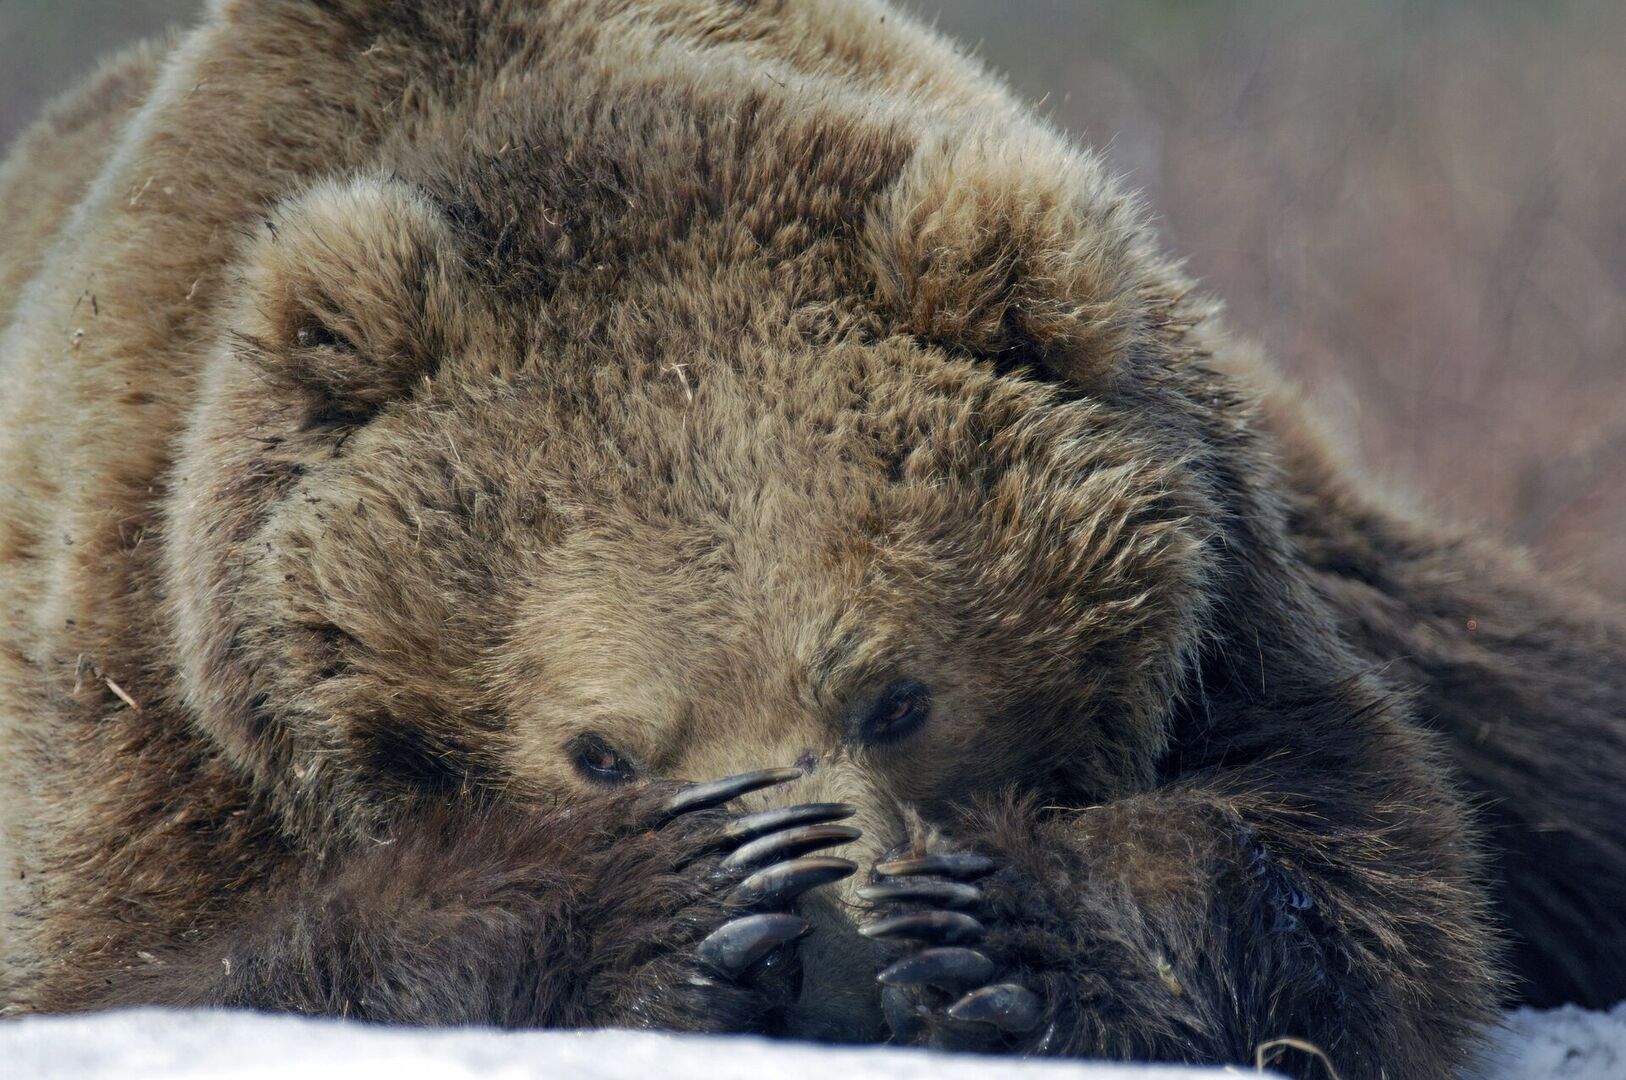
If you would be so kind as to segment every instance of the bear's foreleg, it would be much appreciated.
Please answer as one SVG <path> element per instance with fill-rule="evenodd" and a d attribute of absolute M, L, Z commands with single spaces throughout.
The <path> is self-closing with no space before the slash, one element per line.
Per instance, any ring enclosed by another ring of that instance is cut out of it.
<path fill-rule="evenodd" d="M 1324 1053 L 1344 1080 L 1400 1075 L 1441 1080 L 1451 1077 L 1495 1000 L 1494 951 L 1453 806 L 1402 777 L 1327 772 L 1316 789 L 1300 763 L 1294 787 L 1281 770 L 1216 771 L 1087 809 L 1060 810 L 1013 798 L 982 806 L 939 833 L 931 828 L 876 868 L 876 884 L 864 890 L 880 916 L 866 932 L 901 945 L 901 959 L 880 973 L 886 1015 L 898 1041 L 945 1047 L 1128 1059 L 1252 1063 L 1259 1050 L 1282 1071 L 1315 1075 L 1315 1052 Z"/>
<path fill-rule="evenodd" d="M 851 812 L 848 806 L 813 804 L 736 817 L 715 808 L 734 796 L 787 779 L 795 770 L 776 770 L 699 785 L 650 789 L 555 807 L 428 814 L 382 842 L 327 859 L 328 868 L 281 885 L 234 928 L 159 957 L 110 991 L 103 1003 L 245 1007 L 406 1023 L 570 1027 L 613 1025 L 711 1031 L 768 1031 L 793 993 L 798 975 L 791 943 L 809 928 L 793 909 L 801 892 L 852 873 L 851 862 L 807 853 L 850 839 L 857 831 L 828 823 Z"/>

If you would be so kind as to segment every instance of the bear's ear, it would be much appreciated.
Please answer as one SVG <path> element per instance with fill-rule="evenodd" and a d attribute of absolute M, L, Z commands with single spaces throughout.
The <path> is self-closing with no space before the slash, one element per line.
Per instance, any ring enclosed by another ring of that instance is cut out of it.
<path fill-rule="evenodd" d="M 435 370 L 447 350 L 456 347 L 458 280 L 462 272 L 450 226 L 436 205 L 407 185 L 391 180 L 360 178 L 344 182 L 322 182 L 278 207 L 266 221 L 246 264 L 248 300 L 242 337 L 253 346 L 254 358 L 273 384 L 306 398 L 315 417 L 362 419 L 405 394 Z"/>
<path fill-rule="evenodd" d="M 952 350 L 987 359 L 1002 371 L 1025 367 L 1041 378 L 1086 385 L 1109 373 L 1117 361 L 1148 342 L 1160 319 L 1185 295 L 1177 272 L 1153 253 L 1137 202 L 1114 185 L 1094 156 L 1071 148 L 1051 132 L 1013 119 L 1010 128 L 948 132 L 923 140 L 894 185 L 871 208 L 865 223 L 864 246 L 883 311 L 902 331 Z"/>

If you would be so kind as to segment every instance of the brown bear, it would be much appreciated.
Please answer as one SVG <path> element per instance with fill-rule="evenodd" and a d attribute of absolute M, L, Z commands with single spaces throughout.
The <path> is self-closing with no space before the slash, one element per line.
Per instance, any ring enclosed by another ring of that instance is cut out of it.
<path fill-rule="evenodd" d="M 1325 450 L 1292 391 L 1231 342 L 1094 155 L 1051 131 L 978 66 L 880 0 L 216 0 L 196 31 L 117 59 L 25 136 L 0 175 L 0 734 L 6 862 L 4 1002 L 15 1013 L 146 1003 L 247 1006 L 415 1023 L 655 1026 L 1064 1055 L 1239 1063 L 1283 1037 L 1312 1045 L 1347 1078 L 1452 1076 L 1501 1000 L 1603 1004 L 1626 996 L 1626 633 L 1619 615 L 1530 571 L 1519 556 L 1386 505 Z"/>

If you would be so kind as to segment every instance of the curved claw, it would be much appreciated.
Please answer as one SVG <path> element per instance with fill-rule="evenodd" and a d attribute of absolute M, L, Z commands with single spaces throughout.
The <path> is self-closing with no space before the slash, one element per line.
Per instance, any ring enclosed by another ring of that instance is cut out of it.
<path fill-rule="evenodd" d="M 801 825 L 822 824 L 841 820 L 854 816 L 857 807 L 843 803 L 809 803 L 782 807 L 739 816 L 720 831 L 718 839 L 726 844 L 744 843 L 773 832 Z"/>
<path fill-rule="evenodd" d="M 925 949 L 891 965 L 879 973 L 878 979 L 884 986 L 909 986 L 926 985 L 956 993 L 982 986 L 995 974 L 995 963 L 980 951 L 961 947 L 939 947 Z"/>
<path fill-rule="evenodd" d="M 939 876 L 963 881 L 972 880 L 984 876 L 993 871 L 995 864 L 993 860 L 985 856 L 973 853 L 949 853 L 901 858 L 879 863 L 875 867 L 875 873 L 884 876 Z"/>
<path fill-rule="evenodd" d="M 928 911 L 895 916 L 878 920 L 860 928 L 859 932 L 867 937 L 888 939 L 901 937 L 914 938 L 937 945 L 956 945 L 976 942 L 983 937 L 985 930 L 981 922 L 965 913 L 946 911 Z"/>
<path fill-rule="evenodd" d="M 897 882 L 885 882 L 861 887 L 855 891 L 863 899 L 875 902 L 910 902 L 950 909 L 970 908 L 979 904 L 982 898 L 981 891 L 974 886 L 958 882 L 937 880 L 906 880 Z"/>
<path fill-rule="evenodd" d="M 965 995 L 948 1008 L 947 1015 L 956 1021 L 991 1024 L 1005 1031 L 1018 1034 L 1032 1030 L 1041 1020 L 1042 1007 L 1039 998 L 1031 990 L 1016 984 L 1005 983 L 982 987 Z"/>
<path fill-rule="evenodd" d="M 675 793 L 662 805 L 658 823 L 663 823 L 683 814 L 715 807 L 747 793 L 788 782 L 803 775 L 802 770 L 795 768 L 777 768 L 756 771 L 687 786 Z"/>
<path fill-rule="evenodd" d="M 770 833 L 741 846 L 723 860 L 723 868 L 730 870 L 742 869 L 782 859 L 787 859 L 816 850 L 856 840 L 862 835 L 861 830 L 849 826 L 835 825 L 815 825 Z"/>
<path fill-rule="evenodd" d="M 701 961 L 718 972 L 732 978 L 738 976 L 774 949 L 803 936 L 811 929 L 807 920 L 789 914 L 758 914 L 731 920 L 699 942 L 695 952 Z"/>
<path fill-rule="evenodd" d="M 782 863 L 775 863 L 750 875 L 730 892 L 725 902 L 732 907 L 780 907 L 793 901 L 802 894 L 816 887 L 846 878 L 857 870 L 857 865 L 849 860 L 832 857 L 806 857 Z"/>

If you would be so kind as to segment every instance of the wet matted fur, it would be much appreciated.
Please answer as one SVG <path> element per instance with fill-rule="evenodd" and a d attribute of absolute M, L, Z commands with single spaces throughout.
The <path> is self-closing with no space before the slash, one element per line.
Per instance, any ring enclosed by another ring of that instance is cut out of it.
<path fill-rule="evenodd" d="M 43 1012 L 134 1002 L 249 1005 L 412 1022 L 657 1025 L 1080 1055 L 1240 1062 L 1278 1036 L 1320 1046 L 1345 1077 L 1449 1077 L 1506 996 L 1597 1005 L 1626 997 L 1626 638 L 1618 615 L 1530 571 L 1518 555 L 1384 504 L 1324 448 L 1292 391 L 1230 343 L 1094 155 L 1056 135 L 954 48 L 877 1 L 218 0 L 195 32 L 119 58 L 25 135 L 0 174 L 0 599 L 7 1008 Z M 732 915 L 713 809 L 651 828 L 676 784 L 794 762 L 804 775 L 743 799 L 747 809 L 834 799 L 853 804 L 855 879 L 801 896 L 815 932 L 736 978 L 705 965 L 694 946 Z M 857 926 L 898 909 L 856 890 L 888 856 L 986 856 L 988 873 L 919 935 L 971 934 L 1005 1011 L 970 1021 L 948 993 L 874 979 L 909 946 L 872 944 Z"/>

